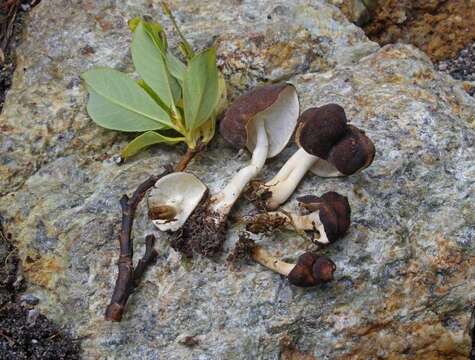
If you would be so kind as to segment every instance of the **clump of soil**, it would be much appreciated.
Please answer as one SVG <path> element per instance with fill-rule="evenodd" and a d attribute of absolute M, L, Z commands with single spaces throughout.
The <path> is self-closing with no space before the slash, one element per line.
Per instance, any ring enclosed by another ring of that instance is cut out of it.
<path fill-rule="evenodd" d="M 256 245 L 254 240 L 250 238 L 249 234 L 245 232 L 241 232 L 233 250 L 230 253 L 227 258 L 227 261 L 231 268 L 231 269 L 236 270 L 240 268 L 242 264 L 251 262 L 251 255 L 252 249 L 254 249 Z"/>
<path fill-rule="evenodd" d="M 201 202 L 195 209 L 184 225 L 181 230 L 174 234 L 174 238 L 171 241 L 172 248 L 189 258 L 192 258 L 195 252 L 203 256 L 209 257 L 213 257 L 217 255 L 221 252 L 226 236 L 226 221 L 220 221 L 220 215 L 210 210 L 210 201 L 209 194 L 207 194 Z"/>
<path fill-rule="evenodd" d="M 0 309 L 0 358 L 5 359 L 14 359 L 18 360 L 27 359 L 69 359 L 79 359 L 79 345 L 77 341 L 72 341 L 69 337 L 65 335 L 43 315 L 37 313 L 36 309 L 28 309 L 16 303 L 11 303 Z"/>
<path fill-rule="evenodd" d="M 456 57 L 463 48 L 475 41 L 475 5 L 473 1 L 461 0 L 378 0 L 374 8 L 370 9 L 371 19 L 363 28 L 369 38 L 383 45 L 399 41 L 413 44 L 427 53 L 431 58 L 435 62 Z"/>
<path fill-rule="evenodd" d="M 0 216 L 0 359 L 30 360 L 63 359 L 79 359 L 80 347 L 79 342 L 72 339 L 44 316 L 40 314 L 35 307 L 37 299 L 26 296 L 23 300 L 19 298 L 24 287 L 24 283 L 21 273 L 21 264 L 17 256 L 16 251 L 10 239 L 10 235 L 4 232 Z"/>
<path fill-rule="evenodd" d="M 271 234 L 277 230 L 277 229 L 281 228 L 290 223 L 289 219 L 285 217 L 278 215 L 266 213 L 263 213 L 258 216 L 252 217 L 247 221 L 246 226 L 246 230 L 254 234 L 258 234 L 262 233 L 267 234 Z"/>

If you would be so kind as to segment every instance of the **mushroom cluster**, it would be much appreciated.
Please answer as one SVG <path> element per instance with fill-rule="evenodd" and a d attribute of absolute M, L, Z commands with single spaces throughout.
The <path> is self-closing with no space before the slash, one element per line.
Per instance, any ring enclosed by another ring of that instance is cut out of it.
<path fill-rule="evenodd" d="M 236 173 L 228 184 L 219 192 L 208 197 L 204 197 L 207 187 L 191 174 L 181 173 L 165 176 L 152 190 L 148 199 L 149 213 L 156 226 L 161 230 L 179 231 L 171 245 L 186 256 L 191 257 L 196 252 L 205 256 L 213 256 L 220 252 L 225 239 L 226 219 L 232 207 L 248 183 L 263 169 L 266 159 L 276 156 L 284 149 L 292 135 L 299 116 L 299 104 L 295 86 L 286 83 L 258 87 L 238 98 L 228 109 L 220 125 L 220 133 L 232 145 L 239 148 L 246 147 L 252 154 L 251 163 Z"/>
<path fill-rule="evenodd" d="M 347 119 L 343 108 L 336 104 L 328 104 L 320 107 L 308 109 L 301 115 L 295 136 L 295 140 L 300 149 L 287 161 L 274 178 L 261 186 L 258 192 L 265 195 L 266 207 L 270 209 L 275 209 L 287 200 L 295 190 L 303 177 L 309 170 L 318 176 L 325 177 L 348 176 L 367 168 L 373 161 L 375 154 L 375 146 L 363 131 L 352 125 L 347 124 Z"/>
<path fill-rule="evenodd" d="M 148 198 L 149 216 L 159 230 L 173 232 L 172 247 L 188 258 L 196 254 L 211 257 L 219 253 L 225 240 L 227 218 L 233 206 L 247 185 L 261 172 L 267 159 L 277 156 L 286 146 L 295 130 L 295 140 L 300 149 L 289 159 L 271 181 L 260 183 L 256 192 L 265 202 L 266 211 L 245 218 L 246 230 L 252 234 L 268 233 L 278 229 L 292 230 L 308 237 L 316 244 L 327 245 L 345 236 L 349 229 L 351 209 L 347 198 L 333 191 L 317 196 L 312 194 L 298 197 L 296 211 L 278 210 L 279 206 L 288 200 L 308 170 L 321 177 L 348 176 L 364 169 L 372 163 L 375 153 L 374 145 L 365 132 L 348 123 L 345 112 L 341 106 L 333 104 L 308 109 L 299 116 L 299 102 L 295 87 L 287 83 L 259 86 L 240 97 L 229 107 L 220 123 L 220 133 L 227 142 L 237 148 L 247 148 L 252 154 L 250 163 L 238 171 L 221 191 L 210 195 L 206 186 L 195 175 L 185 172 L 178 172 L 167 175 L 157 181 Z M 287 277 L 290 283 L 297 286 L 307 287 L 331 281 L 336 267 L 332 260 L 311 252 L 302 253 L 294 264 L 277 259 L 261 246 L 251 240 L 239 243 L 234 252 L 246 254 L 256 262 Z"/>

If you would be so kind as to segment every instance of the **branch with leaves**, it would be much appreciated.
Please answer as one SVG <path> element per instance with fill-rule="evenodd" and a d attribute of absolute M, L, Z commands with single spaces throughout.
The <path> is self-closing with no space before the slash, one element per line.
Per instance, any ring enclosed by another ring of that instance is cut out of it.
<path fill-rule="evenodd" d="M 163 3 L 163 10 L 171 19 L 181 40 L 179 46 L 184 56 L 186 64 L 170 51 L 165 31 L 159 23 L 145 21 L 139 18 L 135 18 L 129 21 L 129 26 L 133 34 L 131 46 L 132 59 L 136 70 L 141 79 L 136 81 L 126 74 L 110 68 L 95 68 L 81 74 L 89 92 L 87 111 L 96 124 L 104 128 L 126 132 L 144 132 L 129 143 L 121 152 L 122 158 L 126 159 L 154 144 L 163 143 L 172 145 L 183 142 L 189 148 L 183 158 L 189 160 L 213 138 L 215 132 L 216 118 L 225 106 L 226 100 L 225 81 L 216 64 L 216 52 L 213 47 L 196 54 L 177 27 L 175 19 L 167 5 Z M 177 170 L 184 170 L 186 162 Z"/>
<path fill-rule="evenodd" d="M 183 171 L 194 156 L 214 137 L 217 117 L 226 105 L 226 91 L 224 79 L 216 64 L 216 52 L 213 47 L 196 54 L 179 29 L 174 17 L 166 3 L 162 3 L 163 12 L 170 18 L 180 39 L 179 47 L 185 62 L 170 51 L 165 31 L 159 23 L 145 21 L 139 18 L 135 18 L 129 21 L 129 27 L 133 33 L 131 47 L 132 59 L 140 80 L 134 80 L 128 75 L 110 68 L 95 68 L 81 74 L 89 93 L 87 108 L 88 113 L 94 122 L 104 128 L 126 132 L 142 132 L 121 151 L 122 158 L 126 159 L 154 144 L 163 143 L 171 145 L 183 142 L 187 145 L 187 151 L 175 167 L 174 171 Z M 147 192 L 160 177 L 172 171 L 168 168 L 165 173 L 158 176 L 153 176 L 138 186 L 131 198 L 124 195 L 120 202 L 122 210 L 122 226 L 119 238 L 120 250 L 118 265 L 119 270 L 113 294 L 105 315 L 106 320 L 121 321 L 127 300 L 149 265 L 153 263 L 158 254 L 153 248 L 155 238 L 151 235 L 147 236 L 145 254 L 134 269 L 133 262 L 133 242 L 131 232 L 137 206 Z"/>

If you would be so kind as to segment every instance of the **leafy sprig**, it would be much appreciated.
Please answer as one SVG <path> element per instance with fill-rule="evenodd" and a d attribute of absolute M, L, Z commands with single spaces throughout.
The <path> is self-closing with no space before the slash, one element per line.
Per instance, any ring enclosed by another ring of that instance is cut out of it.
<path fill-rule="evenodd" d="M 178 28 L 174 17 L 167 5 L 162 3 L 163 12 L 169 16 L 181 40 L 179 47 L 184 57 L 185 63 L 170 51 L 165 31 L 159 23 L 145 21 L 139 18 L 135 18 L 129 21 L 129 27 L 133 34 L 131 46 L 132 59 L 136 70 L 141 79 L 136 81 L 124 73 L 108 68 L 95 68 L 81 74 L 89 92 L 87 111 L 93 121 L 104 128 L 127 132 L 144 132 L 129 143 L 121 152 L 122 158 L 127 159 L 147 147 L 158 143 L 175 144 L 182 142 L 186 143 L 189 152 L 195 151 L 200 145 L 208 143 L 214 137 L 216 117 L 224 107 L 226 100 L 225 81 L 216 64 L 216 52 L 213 47 L 196 54 Z"/>

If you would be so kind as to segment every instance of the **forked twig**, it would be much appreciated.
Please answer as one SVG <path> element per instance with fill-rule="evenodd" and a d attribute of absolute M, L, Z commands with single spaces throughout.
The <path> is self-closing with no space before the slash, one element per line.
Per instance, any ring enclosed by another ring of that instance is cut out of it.
<path fill-rule="evenodd" d="M 148 190 L 155 184 L 157 180 L 171 172 L 171 168 L 167 168 L 162 174 L 152 176 L 138 186 L 130 199 L 126 194 L 121 198 L 120 203 L 122 210 L 122 223 L 119 237 L 120 249 L 120 254 L 118 262 L 118 275 L 110 304 L 108 306 L 105 313 L 105 319 L 112 321 L 121 321 L 126 303 L 130 295 L 139 282 L 141 277 L 148 267 L 156 258 L 158 254 L 153 248 L 155 237 L 151 235 L 146 236 L 146 250 L 144 256 L 138 263 L 135 270 L 133 264 L 133 240 L 131 236 L 133 223 L 137 206 L 143 198 Z"/>

